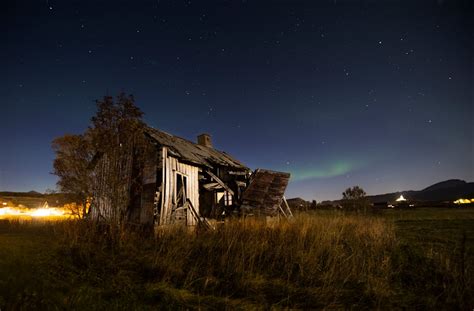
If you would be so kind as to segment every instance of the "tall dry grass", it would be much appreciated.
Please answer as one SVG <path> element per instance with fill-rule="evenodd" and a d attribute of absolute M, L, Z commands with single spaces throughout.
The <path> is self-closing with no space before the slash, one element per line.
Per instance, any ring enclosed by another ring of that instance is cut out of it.
<path fill-rule="evenodd" d="M 101 265 L 104 256 L 108 258 L 107 266 L 115 266 L 114 262 L 123 262 L 123 256 L 130 256 L 129 270 L 140 271 L 141 277 L 145 279 L 147 296 L 153 299 L 154 292 L 165 284 L 202 296 L 213 296 L 246 300 L 263 305 L 275 305 L 296 307 L 378 305 L 384 302 L 390 295 L 390 254 L 396 243 L 394 231 L 392 224 L 380 218 L 353 215 L 349 217 L 340 215 L 331 217 L 316 217 L 298 216 L 291 222 L 285 221 L 270 225 L 257 219 L 234 220 L 220 226 L 214 231 L 190 231 L 185 228 L 168 228 L 159 232 L 154 239 L 144 239 L 143 235 L 109 227 L 105 230 L 85 223 L 81 226 L 65 226 L 61 235 L 71 255 L 79 266 Z"/>
<path fill-rule="evenodd" d="M 381 217 L 364 215 L 330 213 L 316 215 L 300 214 L 291 222 L 266 223 L 257 219 L 235 219 L 217 227 L 214 231 L 192 230 L 181 227 L 172 227 L 161 230 L 154 235 L 137 229 L 111 227 L 84 221 L 74 221 L 38 226 L 16 223 L 10 225 L 10 231 L 30 230 L 56 242 L 47 246 L 53 253 L 41 269 L 55 273 L 45 273 L 38 282 L 49 288 L 43 291 L 55 298 L 34 297 L 33 306 L 44 302 L 58 308 L 118 309 L 125 308 L 203 308 L 207 309 L 316 308 L 463 308 L 473 301 L 466 282 L 460 287 L 456 272 L 438 263 L 414 246 L 400 244 L 393 221 Z M 24 277 L 27 283 L 29 273 L 25 271 Z M 13 300 L 16 305 L 22 306 L 21 302 Z M 63 284 L 57 289 L 54 284 Z"/>

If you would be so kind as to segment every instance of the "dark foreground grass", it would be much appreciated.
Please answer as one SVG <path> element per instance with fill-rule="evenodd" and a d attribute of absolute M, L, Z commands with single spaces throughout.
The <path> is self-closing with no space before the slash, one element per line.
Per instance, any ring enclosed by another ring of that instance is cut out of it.
<path fill-rule="evenodd" d="M 9 221 L 0 224 L 0 306 L 2 310 L 15 309 L 180 309 L 351 308 L 362 309 L 411 308 L 424 309 L 473 309 L 473 246 L 474 210 L 461 215 L 455 210 L 420 210 L 412 212 L 406 211 L 390 212 L 377 216 L 346 215 L 330 212 L 297 215 L 295 222 L 269 225 L 253 220 L 231 222 L 211 232 L 192 232 L 177 228 L 162 231 L 154 239 L 146 238 L 144 233 L 94 226 L 88 223 L 74 222 L 50 223 L 21 223 Z"/>

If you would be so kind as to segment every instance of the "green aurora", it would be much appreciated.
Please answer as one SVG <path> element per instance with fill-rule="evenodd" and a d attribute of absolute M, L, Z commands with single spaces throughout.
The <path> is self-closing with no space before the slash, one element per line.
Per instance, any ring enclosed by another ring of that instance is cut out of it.
<path fill-rule="evenodd" d="M 363 163 L 360 161 L 340 160 L 318 166 L 299 168 L 289 169 L 287 168 L 285 169 L 291 173 L 291 181 L 301 181 L 305 180 L 323 178 L 327 178 L 339 176 L 347 174 L 356 170 L 362 167 Z"/>

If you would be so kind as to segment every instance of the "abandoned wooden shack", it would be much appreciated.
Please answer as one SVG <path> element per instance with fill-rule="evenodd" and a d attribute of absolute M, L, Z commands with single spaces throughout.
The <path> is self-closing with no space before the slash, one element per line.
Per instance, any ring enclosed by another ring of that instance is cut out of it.
<path fill-rule="evenodd" d="M 130 176 L 134 174 L 132 160 L 127 161 L 120 173 L 121 186 L 120 199 L 112 198 L 110 194 L 110 187 L 100 180 L 110 164 L 105 154 L 95 165 L 93 202 L 89 215 L 94 219 L 109 219 L 123 215 L 127 222 L 148 225 L 184 224 L 188 225 L 207 224 L 207 219 L 220 219 L 234 215 L 277 216 L 282 215 L 286 217 L 293 216 L 284 198 L 284 193 L 290 177 L 289 173 L 258 169 L 254 172 L 230 155 L 213 147 L 210 135 L 202 134 L 198 136 L 197 143 L 148 127 L 144 133 L 151 146 L 152 152 L 145 157 L 140 176 L 141 182 L 140 188 L 132 185 Z"/>

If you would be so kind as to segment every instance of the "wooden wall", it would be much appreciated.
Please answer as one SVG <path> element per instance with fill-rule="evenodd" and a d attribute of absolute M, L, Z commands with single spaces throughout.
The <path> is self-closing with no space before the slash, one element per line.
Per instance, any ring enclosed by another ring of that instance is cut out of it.
<path fill-rule="evenodd" d="M 191 202 L 198 213 L 199 213 L 199 187 L 198 180 L 199 168 L 191 165 L 182 163 L 176 158 L 168 154 L 166 147 L 163 147 L 162 152 L 163 167 L 162 172 L 162 193 L 160 221 L 160 225 L 173 224 L 172 213 L 173 207 L 176 197 L 177 172 L 185 176 L 187 181 L 185 191 L 186 189 L 186 196 Z M 196 221 L 192 216 L 191 211 L 187 211 L 187 225 L 196 225 Z"/>
<path fill-rule="evenodd" d="M 123 216 L 127 211 L 129 205 L 130 195 L 130 189 L 132 174 L 132 168 L 133 160 L 131 154 L 109 156 L 105 153 L 98 162 L 93 172 L 93 176 L 91 180 L 93 195 L 91 212 L 90 217 L 96 220 L 103 220 L 115 222 L 121 221 Z"/>

